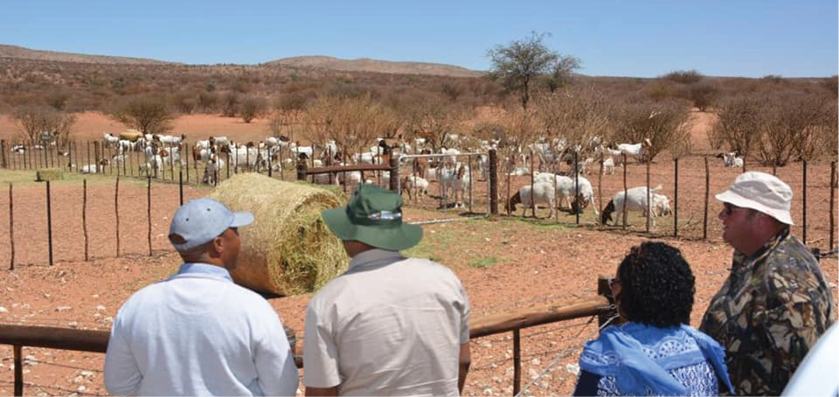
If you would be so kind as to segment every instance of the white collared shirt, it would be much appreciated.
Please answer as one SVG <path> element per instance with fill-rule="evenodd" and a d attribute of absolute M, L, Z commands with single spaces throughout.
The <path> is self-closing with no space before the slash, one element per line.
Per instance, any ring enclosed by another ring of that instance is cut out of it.
<path fill-rule="evenodd" d="M 351 261 L 347 272 L 328 283 L 310 301 L 307 311 L 304 345 L 304 384 L 309 387 L 338 387 L 339 395 L 458 395 L 458 375 L 460 346 L 469 342 L 469 302 L 461 283 L 451 269 L 425 259 L 404 258 L 397 252 L 375 249 L 356 255 Z"/>
<path fill-rule="evenodd" d="M 130 297 L 121 308 L 114 320 L 105 361 L 104 375 L 107 392 L 114 395 L 227 395 L 250 396 L 275 395 L 294 396 L 297 390 L 298 374 L 283 327 L 277 314 L 264 298 L 253 292 L 233 283 L 227 269 L 207 264 L 190 263 L 183 265 L 177 274 L 164 281 L 147 286 Z"/>

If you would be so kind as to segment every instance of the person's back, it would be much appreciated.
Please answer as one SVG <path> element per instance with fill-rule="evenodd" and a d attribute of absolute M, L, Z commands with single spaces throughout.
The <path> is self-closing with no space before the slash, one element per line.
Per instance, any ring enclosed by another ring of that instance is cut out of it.
<path fill-rule="evenodd" d="M 199 198 L 182 205 L 172 218 L 169 238 L 184 262 L 177 273 L 164 281 L 145 287 L 130 297 L 117 313 L 111 331 L 104 367 L 104 382 L 108 393 L 116 395 L 238 395 L 242 396 L 281 395 L 294 395 L 298 385 L 297 371 L 285 332 L 277 314 L 265 300 L 255 293 L 235 284 L 228 270 L 236 267 L 241 244 L 238 229 L 253 222 L 253 216 L 246 212 L 231 212 L 222 204 L 209 198 Z"/>
<path fill-rule="evenodd" d="M 339 387 L 339 395 L 379 395 L 383 394 L 440 395 L 458 395 L 458 349 L 463 331 L 469 325 L 464 323 L 463 311 L 469 306 L 460 282 L 449 268 L 427 260 L 402 258 L 398 253 L 381 250 L 371 250 L 358 255 L 350 269 L 323 288 L 310 304 L 310 309 L 322 316 L 334 315 L 334 319 L 318 322 L 319 332 L 331 332 L 340 342 L 338 348 L 338 367 L 345 380 Z M 306 342 L 316 341 L 307 332 Z M 307 321 L 318 321 L 308 315 Z"/>
<path fill-rule="evenodd" d="M 268 321 L 277 314 L 262 297 L 227 280 L 207 274 L 189 273 L 174 275 L 169 279 L 144 288 L 131 297 L 120 310 L 113 325 L 115 334 L 125 337 L 126 346 L 131 352 L 142 378 L 137 395 L 253 395 L 274 394 L 282 389 L 280 384 L 290 382 L 296 371 L 282 373 L 260 374 L 257 368 L 279 368 L 283 365 L 294 367 L 293 357 L 254 356 L 255 351 L 263 349 L 256 344 L 270 343 L 277 345 L 269 350 L 286 351 L 290 349 L 279 321 Z M 119 380 L 112 377 L 121 375 L 120 371 L 109 371 L 106 381 L 118 389 Z M 284 360 L 274 365 L 266 361 Z"/>

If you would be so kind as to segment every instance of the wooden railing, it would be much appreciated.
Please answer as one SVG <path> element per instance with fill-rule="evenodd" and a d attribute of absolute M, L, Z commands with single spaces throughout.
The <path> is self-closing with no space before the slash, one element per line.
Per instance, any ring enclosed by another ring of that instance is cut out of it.
<path fill-rule="evenodd" d="M 520 330 L 525 328 L 574 319 L 595 316 L 601 316 L 601 321 L 614 311 L 604 286 L 608 284 L 602 275 L 598 281 L 598 291 L 599 295 L 580 300 L 574 300 L 548 305 L 523 309 L 512 312 L 497 314 L 474 319 L 470 323 L 470 339 L 474 339 L 507 332 L 513 332 L 514 394 L 518 394 L 521 386 L 521 371 Z M 66 328 L 0 324 L 0 344 L 12 345 L 14 352 L 15 377 L 14 382 L 14 396 L 23 396 L 22 346 L 100 353 L 106 353 L 110 332 L 100 330 L 82 330 Z M 295 355 L 295 363 L 299 368 L 303 368 L 302 355 Z"/>

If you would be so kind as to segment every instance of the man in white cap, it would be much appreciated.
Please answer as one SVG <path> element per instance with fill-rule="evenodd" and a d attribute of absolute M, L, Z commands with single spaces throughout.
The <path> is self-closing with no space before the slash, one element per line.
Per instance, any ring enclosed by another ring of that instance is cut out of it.
<path fill-rule="evenodd" d="M 238 228 L 253 223 L 253 215 L 247 212 L 232 212 L 219 202 L 207 197 L 190 201 L 179 208 L 172 219 L 169 239 L 184 261 L 177 274 L 142 289 L 130 297 L 120 309 L 114 321 L 105 361 L 104 374 L 106 390 L 113 395 L 139 395 L 292 396 L 297 393 L 298 374 L 283 327 L 277 314 L 265 299 L 254 292 L 234 284 L 228 270 L 236 266 L 240 245 Z"/>
<path fill-rule="evenodd" d="M 792 192 L 789 186 L 775 176 L 759 172 L 746 172 L 737 177 L 729 189 L 715 196 L 725 205 L 718 218 L 723 222 L 723 239 L 735 249 L 730 275 L 720 290 L 712 299 L 699 328 L 719 341 L 726 348 L 726 362 L 731 381 L 737 395 L 779 395 L 804 357 L 817 340 L 834 321 L 835 310 L 831 293 L 817 261 L 808 248 L 790 233 Z"/>
<path fill-rule="evenodd" d="M 469 302 L 459 279 L 449 268 L 429 260 L 403 257 L 399 252 L 417 244 L 422 238 L 422 228 L 402 222 L 401 198 L 398 194 L 364 183 L 354 193 L 347 206 L 323 211 L 322 216 L 327 226 L 342 241 L 351 260 L 347 271 L 327 284 L 312 298 L 307 309 L 304 344 L 304 380 L 307 396 L 349 395 L 368 396 L 394 395 L 457 396 L 463 387 L 470 362 L 469 337 Z"/>

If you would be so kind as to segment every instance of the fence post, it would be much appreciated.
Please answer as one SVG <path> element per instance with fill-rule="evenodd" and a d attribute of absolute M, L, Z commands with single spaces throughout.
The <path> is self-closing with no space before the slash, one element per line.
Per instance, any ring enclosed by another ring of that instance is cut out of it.
<path fill-rule="evenodd" d="M 0 166 L 2 166 L 2 168 L 7 168 L 6 151 L 6 141 L 4 140 L 0 140 L 0 157 L 1 155 L 0 162 Z"/>
<path fill-rule="evenodd" d="M 83 225 L 84 247 L 85 262 L 89 261 L 88 250 L 88 234 L 86 218 L 87 206 L 87 188 L 86 179 L 83 179 L 83 202 L 82 217 Z"/>
<path fill-rule="evenodd" d="M 555 197 L 557 196 L 558 188 L 557 172 L 556 167 L 557 169 L 557 162 L 555 158 L 551 163 L 551 169 L 553 186 Z M 556 223 L 559 223 L 559 208 L 557 205 L 554 209 L 555 214 L 554 218 Z"/>
<path fill-rule="evenodd" d="M 703 240 L 707 240 L 708 211 L 710 181 L 709 172 L 708 158 L 704 156 L 705 176 L 705 188 L 704 205 L 703 228 Z"/>
<path fill-rule="evenodd" d="M 68 141 L 67 144 L 67 156 L 68 160 L 67 164 L 68 172 L 72 172 L 72 157 L 74 151 L 72 150 L 73 142 Z"/>
<path fill-rule="evenodd" d="M 46 192 L 47 220 L 48 242 L 49 266 L 53 266 L 53 244 L 52 235 L 51 202 L 51 196 L 50 181 L 46 181 Z"/>
<path fill-rule="evenodd" d="M 498 215 L 498 192 L 497 186 L 498 182 L 497 171 L 497 153 L 496 149 L 491 149 L 489 152 L 489 167 L 490 185 L 489 189 L 490 193 L 490 213 L 494 215 Z"/>
<path fill-rule="evenodd" d="M 189 164 L 190 152 L 189 154 L 190 146 L 187 144 L 183 144 L 185 154 L 186 154 L 184 158 L 185 163 L 183 168 L 185 167 L 186 171 L 186 181 L 188 185 L 190 179 L 189 174 Z M 193 152 L 194 154 L 194 150 L 193 148 Z"/>
<path fill-rule="evenodd" d="M 611 306 L 615 304 L 609 281 L 612 277 L 600 275 L 598 278 L 597 289 L 597 293 L 598 295 L 606 297 Z M 601 327 L 613 316 L 617 313 L 615 312 L 608 313 L 603 313 L 598 315 L 598 326 Z"/>
<path fill-rule="evenodd" d="M 534 162 L 534 153 L 533 149 L 530 149 L 530 176 L 531 198 L 532 214 L 535 219 L 536 217 L 536 208 L 534 190 L 534 181 L 535 177 Z"/>
<path fill-rule="evenodd" d="M 149 256 L 153 256 L 152 249 L 152 232 L 151 209 L 151 175 L 147 173 L 147 212 L 148 232 L 147 237 L 148 235 L 148 242 Z"/>
<path fill-rule="evenodd" d="M 604 165 L 603 156 L 601 153 L 599 163 L 598 186 L 598 209 L 601 215 L 603 210 L 602 201 L 602 177 L 604 173 Z M 598 220 L 597 224 L 600 225 L 597 227 L 602 227 L 603 223 Z"/>
<path fill-rule="evenodd" d="M 829 204 L 830 208 L 829 213 L 830 213 L 829 230 L 829 251 L 832 251 L 834 247 L 834 226 L 835 222 L 834 213 L 835 204 L 834 206 L 835 196 L 836 175 L 837 161 L 831 161 L 831 175 L 829 189 L 830 187 L 830 199 Z"/>
<path fill-rule="evenodd" d="M 646 158 L 646 184 L 647 190 L 646 194 L 647 204 L 648 208 L 645 225 L 646 233 L 650 234 L 651 220 L 653 215 L 652 212 L 654 209 L 651 201 L 650 180 L 650 168 L 651 158 Z"/>
<path fill-rule="evenodd" d="M 469 155 L 468 157 L 469 169 L 468 167 L 469 174 L 468 172 L 469 184 L 469 213 L 472 214 L 473 212 L 473 176 L 472 171 L 473 167 L 472 160 L 473 160 L 472 155 Z"/>
<path fill-rule="evenodd" d="M 518 394 L 521 388 L 521 363 L 520 340 L 520 329 L 514 329 L 513 332 L 513 350 L 514 372 L 514 377 L 513 394 L 514 396 Z"/>
<path fill-rule="evenodd" d="M 99 166 L 101 158 L 100 151 L 100 143 L 99 141 L 95 141 L 93 142 L 94 146 L 94 150 L 95 168 L 97 174 L 100 173 L 104 174 L 104 169 L 100 170 L 100 166 Z"/>
<path fill-rule="evenodd" d="M 399 160 L 394 157 L 389 158 L 390 171 L 390 175 L 389 186 L 390 190 L 398 194 L 402 194 L 399 190 Z"/>
<path fill-rule="evenodd" d="M 9 221 L 10 219 L 9 228 L 10 250 L 10 270 L 14 270 L 15 249 L 14 240 L 14 227 L 13 204 L 13 184 L 9 182 Z"/>
<path fill-rule="evenodd" d="M 116 237 L 116 257 L 118 258 L 120 255 L 120 244 L 119 223 L 120 225 L 119 218 L 119 207 L 118 203 L 119 191 L 119 183 L 120 179 L 118 175 L 115 184 L 115 197 L 114 201 L 115 207 L 116 233 L 115 231 Z"/>
<path fill-rule="evenodd" d="M 91 143 L 88 139 L 87 144 L 87 161 L 85 165 L 83 166 L 88 166 L 89 168 L 90 160 L 90 153 L 91 155 L 90 144 Z M 80 172 L 82 169 L 83 168 L 79 168 Z"/>
<path fill-rule="evenodd" d="M 623 217 L 622 221 L 623 225 L 622 228 L 625 229 L 627 225 L 627 217 L 626 204 L 628 200 L 627 185 L 627 157 L 625 153 L 623 153 L 623 178 L 624 194 L 624 198 L 622 206 L 622 217 Z"/>
<path fill-rule="evenodd" d="M 297 168 L 297 180 L 300 181 L 306 181 L 307 177 L 307 170 L 308 166 L 305 160 L 306 159 L 299 159 L 298 158 L 296 170 Z"/>
<path fill-rule="evenodd" d="M 22 345 L 15 345 L 13 346 L 14 373 L 15 378 L 14 381 L 14 396 L 23 396 L 23 375 L 22 352 Z"/>
<path fill-rule="evenodd" d="M 675 188 L 674 193 L 674 238 L 678 238 L 678 183 L 679 179 L 678 176 L 679 174 L 678 169 L 679 159 L 675 157 L 674 162 L 674 184 Z"/>
<path fill-rule="evenodd" d="M 183 170 L 179 168 L 179 202 L 182 207 L 183 204 Z"/>
<path fill-rule="evenodd" d="M 272 157 L 271 152 L 271 148 L 270 146 L 267 150 L 268 175 L 270 179 L 272 176 L 272 161 L 271 163 Z M 331 178 L 332 174 L 330 172 L 330 184 L 332 183 Z M 328 162 L 328 165 L 331 165 L 331 162 Z"/>
<path fill-rule="evenodd" d="M 580 214 L 582 210 L 582 204 L 580 199 L 579 180 L 579 169 L 578 152 L 575 148 L 574 155 L 574 171 L 575 175 L 574 179 L 575 189 L 574 191 L 575 195 L 574 201 L 576 204 L 575 212 L 576 220 L 576 224 L 579 225 L 580 221 Z M 531 197 L 534 197 L 533 193 L 531 193 Z"/>
<path fill-rule="evenodd" d="M 802 208 L 802 242 L 805 246 L 807 242 L 807 161 L 805 158 L 802 162 L 802 174 L 803 179 L 802 184 L 802 199 L 803 203 Z"/>

